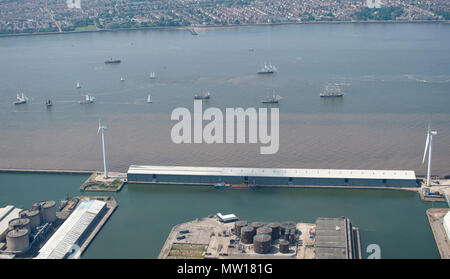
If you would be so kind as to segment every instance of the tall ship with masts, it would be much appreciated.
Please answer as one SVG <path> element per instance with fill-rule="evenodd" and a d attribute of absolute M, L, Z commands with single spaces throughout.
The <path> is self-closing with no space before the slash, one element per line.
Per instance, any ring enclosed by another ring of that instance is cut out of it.
<path fill-rule="evenodd" d="M 267 98 L 263 100 L 262 101 L 263 104 L 278 104 L 282 97 L 274 92 L 276 91 L 274 90 L 272 95 L 271 97 L 267 96 Z"/>
<path fill-rule="evenodd" d="M 18 99 L 13 103 L 16 105 L 22 104 L 26 104 L 28 101 L 28 97 L 24 95 L 24 93 L 21 94 L 21 96 L 18 92 L 16 98 Z"/>
<path fill-rule="evenodd" d="M 334 85 L 329 85 L 325 86 L 325 88 L 324 92 L 320 93 L 320 97 L 323 98 L 338 98 L 343 97 L 344 94 L 342 90 L 338 84 L 332 84 Z"/>
<path fill-rule="evenodd" d="M 269 64 L 265 63 L 264 64 L 257 72 L 257 74 L 272 74 L 276 72 L 277 70 L 275 66 L 270 63 Z"/>
<path fill-rule="evenodd" d="M 95 102 L 95 97 L 89 95 L 85 95 L 85 99 L 79 102 L 81 104 L 90 104 Z"/>

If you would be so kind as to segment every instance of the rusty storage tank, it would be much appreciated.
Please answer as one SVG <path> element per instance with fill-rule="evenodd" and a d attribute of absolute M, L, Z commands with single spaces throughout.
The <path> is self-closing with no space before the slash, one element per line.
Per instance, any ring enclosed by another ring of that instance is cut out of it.
<path fill-rule="evenodd" d="M 289 241 L 289 237 L 290 233 L 291 230 L 286 228 L 285 226 L 285 232 L 283 236 L 283 239 L 287 241 Z"/>
<path fill-rule="evenodd" d="M 281 223 L 281 230 L 282 234 L 286 233 L 286 229 L 287 230 L 295 229 L 296 225 L 295 223 L 291 221 L 289 221 Z"/>
<path fill-rule="evenodd" d="M 256 231 L 256 229 L 264 226 L 266 224 L 263 222 L 252 222 L 248 225 L 254 227 L 255 229 Z"/>
<path fill-rule="evenodd" d="M 41 203 L 42 215 L 44 223 L 51 223 L 55 221 L 56 221 L 56 205 L 55 201 L 51 200 L 49 200 Z"/>
<path fill-rule="evenodd" d="M 279 245 L 279 249 L 280 253 L 287 254 L 285 253 L 289 253 L 289 242 L 285 240 L 280 240 Z"/>
<path fill-rule="evenodd" d="M 30 220 L 27 218 L 16 218 L 14 219 L 13 219 L 8 222 L 8 226 L 9 230 L 21 229 L 24 228 L 28 230 L 29 232 L 31 231 L 30 226 Z"/>
<path fill-rule="evenodd" d="M 23 228 L 19 229 L 15 229 L 8 232 L 6 236 L 6 240 L 7 250 L 10 251 L 23 251 L 27 249 L 29 245 L 29 232 L 26 228 Z"/>
<path fill-rule="evenodd" d="M 272 235 L 272 229 L 270 227 L 264 226 L 265 227 L 261 227 L 256 230 L 256 234 L 258 235 L 261 234 L 265 234 Z"/>
<path fill-rule="evenodd" d="M 247 226 L 248 221 L 237 221 L 236 223 L 235 221 L 234 230 L 236 235 L 239 236 L 241 235 L 241 228 Z"/>
<path fill-rule="evenodd" d="M 40 212 L 39 210 L 28 209 L 27 209 L 20 211 L 19 216 L 22 218 L 28 218 L 30 221 L 30 225 L 31 231 L 35 231 L 37 226 L 38 227 L 41 223 L 41 219 Z"/>
<path fill-rule="evenodd" d="M 289 234 L 289 242 L 292 246 L 296 241 L 296 237 L 295 232 L 290 231 L 292 232 Z"/>
<path fill-rule="evenodd" d="M 274 223 L 270 223 L 269 222 L 268 227 L 272 229 L 272 240 L 278 239 L 280 236 L 280 224 L 276 222 L 272 222 Z"/>
<path fill-rule="evenodd" d="M 259 254 L 266 254 L 270 252 L 272 248 L 271 241 L 272 243 L 271 235 L 265 234 L 259 234 L 255 236 L 254 236 L 253 240 L 254 246 L 254 251 Z"/>
<path fill-rule="evenodd" d="M 254 243 L 253 242 L 253 238 L 255 234 L 255 228 L 251 226 L 241 227 L 241 243 L 248 244 Z"/>

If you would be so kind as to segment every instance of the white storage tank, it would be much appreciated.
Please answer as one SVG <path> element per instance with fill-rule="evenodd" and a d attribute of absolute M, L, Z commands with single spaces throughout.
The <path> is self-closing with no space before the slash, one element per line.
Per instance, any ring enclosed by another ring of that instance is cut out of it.
<path fill-rule="evenodd" d="M 41 223 L 41 219 L 40 212 L 37 208 L 36 210 L 30 209 L 24 209 L 26 210 L 22 210 L 19 214 L 21 218 L 28 218 L 30 221 L 30 225 L 31 231 L 35 231 L 37 226 L 38 227 Z"/>
<path fill-rule="evenodd" d="M 55 201 L 51 200 L 43 202 L 42 201 L 41 207 L 42 211 L 43 221 L 46 223 L 51 223 L 55 221 L 56 221 L 56 205 Z"/>
<path fill-rule="evenodd" d="M 20 229 L 24 228 L 28 230 L 29 232 L 31 231 L 30 224 L 30 220 L 27 218 L 16 218 L 9 221 L 8 226 L 10 230 Z"/>
<path fill-rule="evenodd" d="M 6 236 L 6 242 L 7 250 L 10 251 L 23 251 L 27 249 L 29 245 L 29 232 L 27 229 L 23 228 L 21 229 L 15 229 L 8 232 Z"/>

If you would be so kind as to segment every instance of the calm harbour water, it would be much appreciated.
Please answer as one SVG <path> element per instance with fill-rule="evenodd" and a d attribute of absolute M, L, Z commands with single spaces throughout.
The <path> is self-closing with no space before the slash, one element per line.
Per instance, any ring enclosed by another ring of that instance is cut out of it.
<path fill-rule="evenodd" d="M 434 142 L 433 174 L 449 174 L 450 138 L 450 54 L 450 26 L 445 24 L 319 24 L 313 25 L 255 27 L 203 30 L 196 37 L 183 30 L 155 30 L 14 37 L 0 37 L 0 130 L 0 168 L 45 168 L 98 169 L 102 168 L 100 139 L 96 133 L 99 116 L 108 125 L 107 140 L 110 168 L 124 172 L 130 164 L 284 167 L 315 168 L 412 169 L 423 175 L 426 167 L 421 162 L 427 124 L 430 119 L 439 133 Z M 181 106 L 193 110 L 193 95 L 203 89 L 211 91 L 212 99 L 203 107 L 260 107 L 263 98 L 274 89 L 283 97 L 280 106 L 280 148 L 278 154 L 259 155 L 259 144 L 193 144 L 175 145 L 170 138 L 170 130 L 175 123 L 169 120 L 173 109 Z M 340 82 L 346 94 L 342 100 L 320 100 L 319 94 L 328 82 Z M 255 72 L 265 60 L 277 65 L 278 73 L 273 76 L 258 76 Z M 22 91 L 32 99 L 28 105 L 16 106 L 12 105 L 17 91 Z M 97 97 L 95 105 L 83 106 L 78 103 L 84 93 Z M 120 65 L 106 65 L 102 62 L 110 57 L 123 59 Z M 43 104 L 46 98 L 52 98 L 55 106 L 48 112 Z M 157 81 L 150 80 L 148 74 L 154 70 L 159 77 Z M 150 92 L 154 103 L 148 106 L 145 101 Z M 77 81 L 83 85 L 81 89 L 74 89 Z M 119 80 L 122 75 L 126 80 L 123 84 Z"/>
<path fill-rule="evenodd" d="M 211 187 L 132 185 L 127 185 L 121 192 L 112 195 L 117 199 L 119 206 L 84 254 L 82 258 L 156 258 L 167 236 L 174 225 L 219 212 L 226 213 L 234 213 L 244 220 L 255 221 L 281 221 L 314 222 L 317 217 L 332 217 L 347 216 L 355 226 L 360 227 L 362 242 L 362 249 L 373 243 L 380 245 L 382 258 L 440 258 L 425 213 L 426 209 L 432 207 L 446 207 L 444 203 L 423 203 L 416 193 L 380 190 L 285 189 L 259 189 L 255 191 L 237 190 L 218 190 Z M 83 175 L 13 174 L 4 174 L 0 175 L 0 205 L 14 204 L 19 207 L 27 208 L 36 201 L 50 199 L 58 201 L 68 195 L 72 196 L 79 195 L 79 186 L 88 177 Z"/>

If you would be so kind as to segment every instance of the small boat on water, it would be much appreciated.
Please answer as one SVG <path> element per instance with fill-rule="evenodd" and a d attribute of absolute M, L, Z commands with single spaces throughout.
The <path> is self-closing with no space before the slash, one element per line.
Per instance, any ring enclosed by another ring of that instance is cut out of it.
<path fill-rule="evenodd" d="M 51 100 L 52 99 L 48 99 L 45 103 L 46 107 L 48 108 L 53 106 L 53 104 Z"/>
<path fill-rule="evenodd" d="M 77 82 L 76 87 L 77 89 L 81 88 L 80 82 Z"/>
<path fill-rule="evenodd" d="M 123 78 L 122 76 L 120 79 L 121 82 L 124 82 L 125 80 L 124 76 Z"/>
<path fill-rule="evenodd" d="M 329 85 L 325 86 L 325 91 L 322 93 L 320 95 L 321 98 L 336 98 L 343 97 L 344 94 L 342 90 L 338 84 L 333 84 L 335 85 Z"/>
<path fill-rule="evenodd" d="M 104 63 L 107 64 L 114 64 L 121 63 L 121 60 L 119 59 L 114 59 L 110 58 L 109 60 L 105 60 Z"/>
<path fill-rule="evenodd" d="M 19 92 L 16 97 L 18 99 L 13 103 L 16 105 L 22 104 L 26 104 L 28 101 L 28 97 L 24 95 L 24 94 L 23 92 L 20 96 Z"/>
<path fill-rule="evenodd" d="M 197 94 L 194 95 L 194 99 L 210 99 L 210 92 L 207 92 L 201 95 Z"/>
<path fill-rule="evenodd" d="M 79 102 L 81 104 L 90 104 L 95 102 L 95 97 L 89 95 L 85 95 L 85 99 Z"/>
<path fill-rule="evenodd" d="M 191 35 L 198 35 L 198 33 L 192 28 L 187 29 L 190 31 Z"/>
<path fill-rule="evenodd" d="M 269 97 L 269 95 L 266 99 L 262 100 L 262 103 L 265 104 L 278 104 L 280 100 L 282 97 L 279 95 L 274 92 L 276 91 L 273 91 L 273 93 L 272 97 Z"/>
<path fill-rule="evenodd" d="M 147 98 L 147 103 L 152 103 L 151 96 L 151 94 L 149 94 Z"/>
<path fill-rule="evenodd" d="M 214 188 L 219 189 L 256 189 L 260 187 L 256 186 L 258 185 L 245 183 L 243 184 L 228 184 L 224 182 L 222 182 L 214 184 Z"/>
<path fill-rule="evenodd" d="M 151 72 L 149 76 L 150 79 L 156 79 L 157 77 L 156 78 L 156 73 L 155 72 Z"/>
<path fill-rule="evenodd" d="M 272 74 L 276 72 L 277 70 L 275 66 L 270 63 L 269 64 L 265 63 L 260 69 L 260 70 L 257 71 L 257 74 Z"/>

